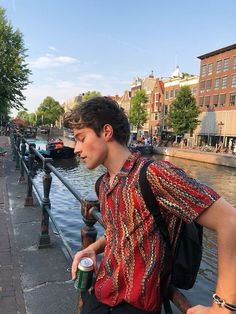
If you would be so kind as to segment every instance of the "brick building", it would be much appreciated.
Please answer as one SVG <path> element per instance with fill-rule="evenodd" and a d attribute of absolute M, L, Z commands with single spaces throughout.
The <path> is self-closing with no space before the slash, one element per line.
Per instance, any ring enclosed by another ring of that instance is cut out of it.
<path fill-rule="evenodd" d="M 153 135 L 155 135 L 159 134 L 163 131 L 164 127 L 164 85 L 163 81 L 157 78 L 152 92 L 151 94 L 150 103 L 150 114 L 149 118 L 150 130 L 151 130 Z"/>
<path fill-rule="evenodd" d="M 236 44 L 234 44 L 208 53 L 207 53 L 198 57 L 201 61 L 200 66 L 199 89 L 198 96 L 198 104 L 201 110 L 200 119 L 201 123 L 198 127 L 195 132 L 197 144 L 207 143 L 214 146 L 220 142 L 223 142 L 224 146 L 230 146 L 231 142 L 236 136 Z"/>

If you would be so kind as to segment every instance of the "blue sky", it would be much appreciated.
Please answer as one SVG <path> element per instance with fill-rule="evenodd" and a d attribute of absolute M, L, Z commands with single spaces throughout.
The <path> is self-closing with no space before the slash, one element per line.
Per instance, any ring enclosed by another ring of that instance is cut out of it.
<path fill-rule="evenodd" d="M 125 89 L 129 89 L 134 77 L 139 76 L 144 77 L 154 71 L 154 75 L 160 78 L 169 76 L 178 64 L 181 71 L 199 75 L 199 55 L 236 43 L 236 0 L 200 0 L 196 1 L 186 0 L 173 1 L 143 0 L 20 0 L 0 0 L 0 6 L 6 9 L 6 15 L 14 29 L 18 29 L 23 33 L 28 55 L 27 61 L 33 73 L 31 77 L 32 82 L 25 92 L 27 98 L 25 104 L 30 112 L 34 112 L 46 96 L 52 96 L 61 103 L 66 100 L 89 90 L 98 90 L 104 95 L 122 95 Z"/>

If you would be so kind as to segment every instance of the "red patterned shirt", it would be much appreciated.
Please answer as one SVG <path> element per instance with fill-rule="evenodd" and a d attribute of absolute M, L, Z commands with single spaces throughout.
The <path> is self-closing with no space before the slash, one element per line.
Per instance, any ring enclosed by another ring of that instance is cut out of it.
<path fill-rule="evenodd" d="M 95 286 L 95 295 L 102 303 L 114 306 L 124 301 L 138 308 L 148 311 L 155 311 L 161 308 L 160 289 L 160 271 L 162 267 L 163 255 L 163 244 L 159 232 L 154 230 L 154 219 L 147 208 L 141 194 L 139 183 L 139 172 L 146 159 L 137 153 L 133 153 L 126 161 L 114 180 L 111 188 L 109 184 L 109 173 L 105 174 L 100 184 L 99 197 L 102 216 L 106 232 L 107 242 L 102 261 L 98 273 Z M 182 219 L 187 222 L 191 222 L 195 219 L 207 208 L 220 197 L 211 189 L 186 175 L 184 171 L 165 161 L 155 161 L 148 166 L 147 173 L 147 178 L 158 203 L 163 217 L 166 221 L 169 231 L 171 240 L 173 244 L 177 238 Z"/>

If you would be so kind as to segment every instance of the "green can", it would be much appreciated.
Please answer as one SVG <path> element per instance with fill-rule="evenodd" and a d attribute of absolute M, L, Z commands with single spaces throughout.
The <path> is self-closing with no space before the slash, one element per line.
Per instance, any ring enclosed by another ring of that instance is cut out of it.
<path fill-rule="evenodd" d="M 85 257 L 87 258 L 82 258 L 78 266 L 77 274 L 77 278 L 75 282 L 75 288 L 80 290 L 83 291 L 84 291 L 90 288 L 92 284 L 92 280 L 94 267 L 93 261 L 91 258 Z"/>

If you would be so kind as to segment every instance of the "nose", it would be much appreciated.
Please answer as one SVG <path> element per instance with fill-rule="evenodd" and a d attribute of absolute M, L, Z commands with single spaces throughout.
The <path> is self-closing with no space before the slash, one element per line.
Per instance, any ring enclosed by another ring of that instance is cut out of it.
<path fill-rule="evenodd" d="M 80 155 L 82 150 L 81 147 L 81 146 L 78 141 L 75 143 L 74 153 L 77 155 Z"/>

